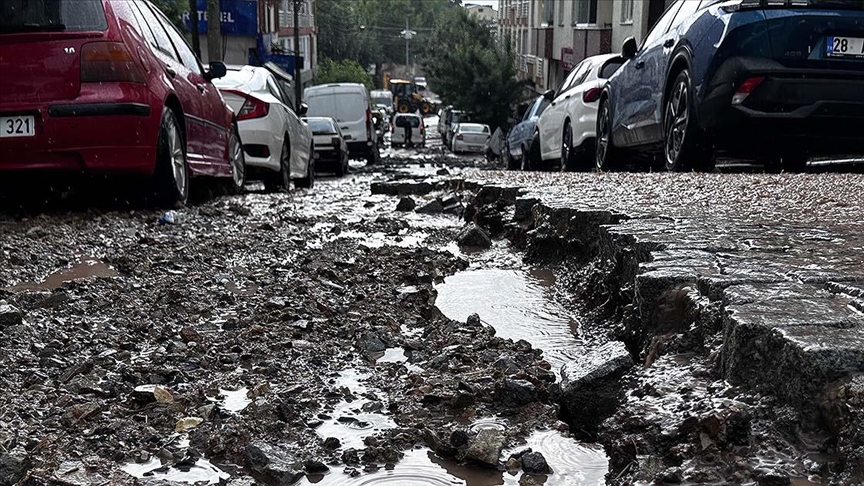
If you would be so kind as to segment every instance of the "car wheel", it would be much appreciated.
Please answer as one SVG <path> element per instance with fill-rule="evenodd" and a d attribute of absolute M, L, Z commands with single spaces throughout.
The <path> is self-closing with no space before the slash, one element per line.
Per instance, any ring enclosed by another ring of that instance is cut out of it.
<path fill-rule="evenodd" d="M 580 148 L 574 148 L 571 154 L 571 164 L 573 168 L 572 170 L 579 171 L 590 171 L 593 164 L 593 160 L 595 152 L 595 143 L 594 139 L 586 139 Z"/>
<path fill-rule="evenodd" d="M 234 194 L 242 193 L 246 180 L 246 171 L 245 158 L 237 126 L 232 124 L 232 132 L 229 141 L 228 150 L 232 176 L 230 186 L 230 191 Z"/>
<path fill-rule="evenodd" d="M 268 192 L 290 191 L 290 142 L 286 136 L 280 156 L 280 169 L 268 175 L 265 179 L 265 190 Z"/>
<path fill-rule="evenodd" d="M 314 187 L 315 177 L 315 171 L 314 162 L 311 157 L 307 164 L 306 177 L 294 179 L 294 183 L 295 187 L 300 188 L 309 189 Z M 314 154 L 314 147 L 310 147 L 310 154 Z"/>
<path fill-rule="evenodd" d="M 575 163 L 575 152 L 572 146 L 572 131 L 569 121 L 565 123 L 562 135 L 560 170 L 563 172 L 571 172 L 576 170 Z"/>
<path fill-rule="evenodd" d="M 540 153 L 540 146 L 539 133 L 535 133 L 535 134 L 531 141 L 527 151 L 523 158 L 523 159 L 527 159 L 530 170 L 539 170 L 542 166 L 542 161 Z"/>
<path fill-rule="evenodd" d="M 502 160 L 504 167 L 508 170 L 515 170 L 519 168 L 516 162 L 517 162 L 511 155 L 510 151 L 509 146 L 505 144 L 505 145 L 502 149 Z"/>
<path fill-rule="evenodd" d="M 689 73 L 686 69 L 678 74 L 673 84 L 666 101 L 664 115 L 664 144 L 665 166 L 668 171 L 703 170 L 712 170 L 714 165 L 711 151 L 706 146 L 703 135 L 697 123 L 694 102 L 694 93 Z"/>
<path fill-rule="evenodd" d="M 183 205 L 187 202 L 189 194 L 189 182 L 190 176 L 186 153 L 186 146 L 175 115 L 171 109 L 165 107 L 161 119 L 157 147 L 157 158 L 154 179 L 156 196 L 159 204 L 170 207 Z"/>
<path fill-rule="evenodd" d="M 599 171 L 611 171 L 618 170 L 621 164 L 620 155 L 612 140 L 612 124 L 610 103 L 605 98 L 602 102 L 598 111 L 597 128 L 597 139 L 595 145 L 595 168 Z"/>
<path fill-rule="evenodd" d="M 379 150 L 377 146 L 373 147 L 370 152 L 366 159 L 367 161 L 367 165 L 376 165 L 380 161 L 380 157 Z"/>

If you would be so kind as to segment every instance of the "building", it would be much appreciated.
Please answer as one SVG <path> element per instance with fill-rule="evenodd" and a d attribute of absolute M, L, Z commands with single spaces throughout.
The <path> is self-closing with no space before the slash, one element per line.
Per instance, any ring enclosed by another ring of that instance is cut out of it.
<path fill-rule="evenodd" d="M 631 35 L 640 41 L 672 0 L 499 0 L 498 19 L 498 34 L 502 42 L 510 42 L 518 56 L 519 77 L 532 82 L 532 92 L 538 94 L 557 87 L 563 80 L 571 68 L 587 57 L 619 51 L 624 40 Z"/>
<path fill-rule="evenodd" d="M 462 6 L 469 12 L 469 15 L 477 17 L 479 19 L 487 21 L 490 23 L 496 23 L 498 19 L 498 12 L 490 6 L 466 3 Z"/>
<path fill-rule="evenodd" d="M 316 0 L 281 0 L 279 11 L 278 41 L 283 51 L 289 54 L 297 54 L 302 58 L 303 64 L 301 68 L 301 85 L 304 89 L 311 84 L 318 63 L 317 52 L 317 26 L 315 12 Z M 295 49 L 294 42 L 294 30 L 293 5 L 294 1 L 299 1 L 299 13 L 298 17 L 299 29 L 299 49 Z"/>

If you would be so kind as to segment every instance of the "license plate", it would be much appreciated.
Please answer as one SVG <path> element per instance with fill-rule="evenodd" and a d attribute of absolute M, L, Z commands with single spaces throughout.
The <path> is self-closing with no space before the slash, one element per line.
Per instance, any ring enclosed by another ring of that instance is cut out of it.
<path fill-rule="evenodd" d="M 864 58 L 864 38 L 850 37 L 835 37 L 827 37 L 827 55 L 830 57 L 853 57 Z"/>
<path fill-rule="evenodd" d="M 35 116 L 13 116 L 11 117 L 0 117 L 0 138 L 27 137 L 35 136 Z"/>

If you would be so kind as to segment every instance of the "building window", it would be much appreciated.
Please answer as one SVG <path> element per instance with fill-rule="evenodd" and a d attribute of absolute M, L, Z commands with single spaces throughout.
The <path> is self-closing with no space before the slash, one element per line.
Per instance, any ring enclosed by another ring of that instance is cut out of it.
<path fill-rule="evenodd" d="M 598 0 L 573 0 L 573 24 L 596 24 L 597 20 L 597 10 Z"/>
<path fill-rule="evenodd" d="M 622 0 L 621 11 L 620 24 L 632 24 L 633 20 L 634 0 Z"/>
<path fill-rule="evenodd" d="M 558 1 L 558 21 L 560 26 L 564 26 L 565 22 L 565 20 L 564 7 L 566 2 L 562 1 Z"/>
<path fill-rule="evenodd" d="M 554 0 L 543 0 L 542 21 L 543 26 L 554 26 Z"/>

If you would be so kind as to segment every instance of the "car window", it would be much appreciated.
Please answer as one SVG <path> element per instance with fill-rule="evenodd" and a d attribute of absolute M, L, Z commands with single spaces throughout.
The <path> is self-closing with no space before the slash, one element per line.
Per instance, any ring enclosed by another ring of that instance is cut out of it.
<path fill-rule="evenodd" d="M 60 30 L 68 32 L 77 31 L 103 31 L 107 29 L 107 23 L 101 0 L 0 0 L 0 33 L 26 32 L 36 27 Z"/>
<path fill-rule="evenodd" d="M 168 35 L 162 27 L 156 16 L 150 11 L 149 7 L 140 1 L 136 1 L 135 3 L 143 19 L 142 25 L 147 25 L 153 36 L 154 43 L 150 44 L 152 48 L 159 51 L 175 60 L 179 60 Z"/>
<path fill-rule="evenodd" d="M 150 28 L 146 23 L 146 21 L 136 5 L 131 2 L 120 1 L 120 3 L 126 6 L 132 13 L 136 20 L 139 27 L 139 31 L 146 41 L 148 45 L 155 49 L 158 44 Z"/>
<path fill-rule="evenodd" d="M 598 76 L 601 79 L 607 79 L 613 75 L 623 64 L 624 60 L 620 58 L 614 58 L 603 65 Z"/>
<path fill-rule="evenodd" d="M 651 30 L 645 39 L 642 44 L 642 48 L 652 45 L 666 33 L 670 25 L 672 20 L 677 12 L 681 7 L 682 0 L 678 0 L 668 8 Z"/>
<path fill-rule="evenodd" d="M 570 89 L 583 83 L 592 71 L 594 67 L 592 63 L 586 61 L 585 67 L 582 73 L 577 74 L 577 76 L 572 80 L 570 85 L 565 89 Z"/>
<path fill-rule="evenodd" d="M 681 24 L 689 17 L 695 13 L 699 8 L 701 0 L 684 0 L 681 7 L 677 13 L 674 18 L 670 25 L 670 29 L 674 28 Z"/>
<path fill-rule="evenodd" d="M 203 73 L 202 68 L 197 58 L 189 46 L 185 39 L 162 13 L 154 9 L 154 14 L 158 17 L 163 28 L 170 38 L 176 50 L 179 54 L 180 60 L 184 66 L 192 72 L 202 76 Z"/>
<path fill-rule="evenodd" d="M 586 61 L 583 61 L 576 66 L 575 66 L 556 89 L 555 92 L 556 95 L 564 91 L 571 83 L 574 77 L 578 75 L 586 63 Z"/>
<path fill-rule="evenodd" d="M 307 123 L 313 135 L 326 135 L 339 134 L 336 128 L 330 120 L 324 119 L 312 119 L 310 120 L 306 119 Z"/>

